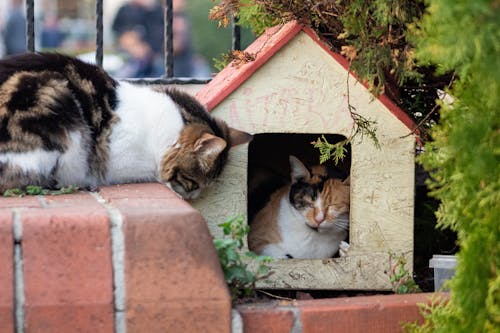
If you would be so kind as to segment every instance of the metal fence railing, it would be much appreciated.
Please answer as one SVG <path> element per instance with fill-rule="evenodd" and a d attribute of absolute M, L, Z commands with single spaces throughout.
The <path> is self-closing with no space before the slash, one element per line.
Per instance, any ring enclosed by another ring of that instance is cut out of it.
<path fill-rule="evenodd" d="M 186 84 L 207 83 L 210 79 L 203 80 L 192 78 L 174 78 L 173 45 L 173 0 L 164 0 L 164 42 L 165 76 L 157 78 L 134 79 L 134 81 L 153 83 L 176 84 Z M 103 61 L 103 7 L 103 0 L 96 0 L 96 43 L 95 60 L 96 64 L 102 67 Z M 26 0 L 26 48 L 28 52 L 35 52 L 35 15 L 34 4 L 35 0 Z M 241 31 L 236 18 L 233 18 L 232 31 L 232 50 L 239 50 L 241 47 Z"/>

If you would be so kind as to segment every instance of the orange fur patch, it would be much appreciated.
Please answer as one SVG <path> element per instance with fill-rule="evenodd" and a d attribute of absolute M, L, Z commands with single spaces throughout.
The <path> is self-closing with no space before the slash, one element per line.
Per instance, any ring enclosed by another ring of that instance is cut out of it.
<path fill-rule="evenodd" d="M 324 211 L 326 212 L 326 221 L 332 222 L 340 214 L 349 212 L 350 206 L 350 186 L 338 179 L 329 179 L 325 181 L 325 183 L 321 195 L 322 195 Z"/>
<path fill-rule="evenodd" d="M 248 243 L 249 249 L 259 254 L 265 245 L 278 243 L 281 241 L 281 237 L 278 222 L 278 216 L 280 203 L 281 199 L 289 193 L 290 186 L 286 186 L 273 193 L 268 203 L 254 218 L 248 236 Z"/>

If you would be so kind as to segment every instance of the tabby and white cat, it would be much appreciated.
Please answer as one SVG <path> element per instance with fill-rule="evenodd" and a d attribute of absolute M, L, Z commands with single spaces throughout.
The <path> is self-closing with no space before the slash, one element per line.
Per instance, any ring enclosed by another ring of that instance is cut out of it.
<path fill-rule="evenodd" d="M 295 156 L 290 156 L 291 176 L 291 183 L 281 188 L 272 194 L 268 203 L 255 216 L 251 222 L 248 238 L 249 249 L 259 254 L 280 258 L 327 258 L 332 257 L 340 250 L 340 255 L 344 255 L 349 246 L 344 240 L 348 237 L 350 192 L 349 178 L 343 181 L 335 178 L 329 178 L 325 167 L 319 166 L 313 167 L 311 173 Z"/>
<path fill-rule="evenodd" d="M 237 144 L 248 142 L 252 137 L 247 133 L 229 128 L 223 121 L 210 116 L 202 106 L 190 95 L 171 89 L 162 90 L 116 81 L 98 67 L 64 55 L 45 53 L 17 55 L 0 60 L 0 193 L 8 188 L 35 185 L 52 188 L 72 185 L 94 188 L 100 185 L 146 181 L 158 181 L 166 184 L 184 198 L 194 198 L 220 174 L 226 162 L 229 148 Z"/>

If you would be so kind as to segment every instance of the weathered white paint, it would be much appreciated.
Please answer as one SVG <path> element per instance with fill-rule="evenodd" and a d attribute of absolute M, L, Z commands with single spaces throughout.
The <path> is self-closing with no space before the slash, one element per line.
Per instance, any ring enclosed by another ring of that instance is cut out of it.
<path fill-rule="evenodd" d="M 413 265 L 414 137 L 402 137 L 408 133 L 408 128 L 351 76 L 349 80 L 349 99 L 351 104 L 360 115 L 377 122 L 377 137 L 382 147 L 378 150 L 370 139 L 355 140 L 352 145 L 351 180 L 351 211 L 350 248 L 346 257 L 336 259 L 314 260 L 278 260 L 273 264 L 274 274 L 258 287 L 297 289 L 390 289 L 390 278 L 383 272 L 389 269 L 389 252 L 406 255 L 410 271 Z M 213 110 L 213 114 L 226 120 L 231 126 L 254 133 L 325 133 L 350 135 L 353 123 L 348 110 L 347 85 L 347 71 L 303 31 L 296 36 Z M 227 167 L 217 183 L 194 203 L 208 221 L 210 230 L 215 237 L 221 237 L 221 232 L 216 225 L 232 216 L 246 212 L 248 146 L 232 149 Z"/>

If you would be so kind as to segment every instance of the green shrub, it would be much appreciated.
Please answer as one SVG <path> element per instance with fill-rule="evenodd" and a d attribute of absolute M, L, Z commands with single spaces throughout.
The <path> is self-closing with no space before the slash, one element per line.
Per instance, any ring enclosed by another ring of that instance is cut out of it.
<path fill-rule="evenodd" d="M 219 256 L 220 263 L 224 273 L 224 276 L 230 290 L 233 300 L 243 295 L 250 296 L 255 289 L 255 283 L 259 280 L 269 276 L 270 270 L 266 264 L 270 262 L 272 258 L 264 256 L 259 256 L 250 251 L 244 251 L 244 240 L 249 231 L 249 226 L 245 222 L 242 216 L 238 216 L 218 225 L 223 229 L 224 238 L 220 239 L 214 239 L 214 244 Z"/>
<path fill-rule="evenodd" d="M 240 24 L 251 29 L 258 34 L 262 33 L 265 28 L 293 20 L 297 20 L 312 27 L 322 36 L 329 40 L 336 51 L 341 52 L 351 60 L 351 69 L 368 82 L 375 93 L 382 92 L 389 81 L 394 81 L 401 83 L 408 79 L 414 79 L 421 76 L 414 70 L 413 53 L 412 47 L 405 42 L 406 26 L 422 15 L 422 1 L 414 1 L 402 0 L 395 1 L 377 0 L 373 1 L 361 0 L 331 1 L 303 0 L 219 0 L 211 11 L 211 19 L 218 20 L 222 26 L 227 25 L 231 16 L 238 16 Z"/>
<path fill-rule="evenodd" d="M 392 289 L 395 293 L 400 294 L 404 294 L 421 292 L 421 290 L 413 278 L 411 272 L 407 268 L 407 261 L 406 257 L 402 254 L 398 255 L 394 253 L 389 253 L 390 270 L 388 272 L 391 281 Z"/>
<path fill-rule="evenodd" d="M 454 98 L 453 105 L 442 105 L 439 124 L 432 129 L 432 142 L 428 143 L 420 160 L 431 175 L 430 185 L 433 196 L 442 201 L 437 213 L 439 226 L 457 231 L 460 248 L 458 255 L 458 265 L 455 276 L 450 282 L 451 298 L 447 304 L 428 309 L 423 326 L 413 326 L 415 332 L 500 332 L 500 326 L 500 125 L 500 5 L 498 1 L 436 0 L 429 3 L 428 11 L 415 33 L 419 60 L 435 64 L 440 71 L 455 70 L 458 79 L 449 92 Z"/>

